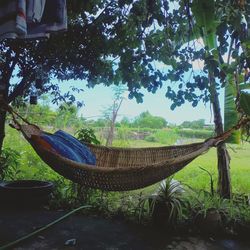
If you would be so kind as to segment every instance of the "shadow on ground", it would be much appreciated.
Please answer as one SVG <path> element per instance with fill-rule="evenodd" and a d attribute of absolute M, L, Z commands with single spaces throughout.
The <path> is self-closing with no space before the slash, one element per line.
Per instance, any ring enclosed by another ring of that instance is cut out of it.
<path fill-rule="evenodd" d="M 36 236 L 11 249 L 26 250 L 45 249 L 54 250 L 72 249 L 101 250 L 144 250 L 171 249 L 182 250 L 186 249 L 203 250 L 218 250 L 222 249 L 243 250 L 250 249 L 250 242 L 242 242 L 230 239 L 212 240 L 214 239 L 203 239 L 199 237 L 186 237 L 172 236 L 163 232 L 158 232 L 151 228 L 141 226 L 129 223 L 119 220 L 111 220 L 88 216 L 78 215 L 73 215 Z M 9 211 L 5 210 L 0 212 L 0 247 L 5 244 L 29 233 L 47 224 L 65 214 L 65 212 L 60 212 L 41 210 Z"/>

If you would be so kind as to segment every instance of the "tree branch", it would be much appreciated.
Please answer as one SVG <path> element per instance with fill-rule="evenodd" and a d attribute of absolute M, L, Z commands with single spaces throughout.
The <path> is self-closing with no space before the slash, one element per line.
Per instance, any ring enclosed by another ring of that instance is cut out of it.
<path fill-rule="evenodd" d="M 95 24 L 103 15 L 109 6 L 113 3 L 115 2 L 112 0 L 111 0 L 104 8 L 99 14 L 92 22 L 88 24 L 90 26 Z"/>
<path fill-rule="evenodd" d="M 234 38 L 232 38 L 230 44 L 228 55 L 227 61 L 227 65 L 231 64 L 230 63 L 230 59 L 231 57 L 232 47 L 234 42 Z"/>
<path fill-rule="evenodd" d="M 28 77 L 23 77 L 19 84 L 18 84 L 12 92 L 11 94 L 10 92 L 8 99 L 8 103 L 12 102 L 17 96 L 22 95 L 26 88 L 28 88 L 35 79 L 35 76 L 32 74 L 29 80 Z"/>
<path fill-rule="evenodd" d="M 18 61 L 19 55 L 19 53 L 16 53 L 15 57 L 13 59 L 11 66 L 9 68 L 8 73 L 6 77 L 6 81 L 9 83 L 10 80 L 16 65 Z"/>

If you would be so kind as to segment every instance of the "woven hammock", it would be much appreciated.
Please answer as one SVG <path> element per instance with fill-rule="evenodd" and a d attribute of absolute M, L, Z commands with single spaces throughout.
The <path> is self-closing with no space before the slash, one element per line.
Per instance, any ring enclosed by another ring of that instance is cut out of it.
<path fill-rule="evenodd" d="M 61 175 L 70 180 L 87 187 L 96 188 L 109 191 L 124 191 L 137 189 L 145 187 L 160 181 L 177 172 L 187 165 L 196 158 L 205 152 L 210 148 L 217 145 L 227 139 L 234 130 L 240 128 L 240 122 L 231 129 L 219 136 L 207 139 L 204 142 L 185 145 L 158 147 L 146 148 L 118 148 L 87 144 L 90 149 L 96 156 L 96 166 L 76 162 L 68 159 L 36 143 L 34 138 L 41 135 L 43 131 L 35 125 L 31 124 L 14 111 L 9 105 L 6 109 L 12 114 L 15 125 L 13 126 L 22 132 L 24 136 L 44 162 Z M 22 125 L 17 121 L 15 116 L 20 117 L 26 124 Z"/>

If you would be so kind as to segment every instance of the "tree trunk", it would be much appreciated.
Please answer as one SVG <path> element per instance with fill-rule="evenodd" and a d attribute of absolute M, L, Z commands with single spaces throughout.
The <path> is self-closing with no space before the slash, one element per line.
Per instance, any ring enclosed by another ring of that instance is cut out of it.
<path fill-rule="evenodd" d="M 0 156 L 2 152 L 3 143 L 5 135 L 5 128 L 6 112 L 4 111 L 0 111 Z"/>
<path fill-rule="evenodd" d="M 108 133 L 107 141 L 106 142 L 106 146 L 112 146 L 113 141 L 114 137 L 115 124 L 118 113 L 119 110 L 123 101 L 123 97 L 122 99 L 115 100 L 113 106 L 112 115 L 110 123 L 110 127 Z M 119 101 L 118 105 L 117 102 L 117 101 Z"/>
<path fill-rule="evenodd" d="M 114 132 L 115 122 L 114 117 L 111 122 L 110 127 L 108 133 L 106 144 L 106 146 L 112 146 L 114 136 Z"/>
<path fill-rule="evenodd" d="M 231 197 L 231 187 L 230 168 L 230 157 L 226 148 L 226 144 L 224 142 L 223 144 L 218 146 L 217 148 L 218 166 L 218 191 L 219 195 L 223 198 L 230 199 Z"/>
<path fill-rule="evenodd" d="M 217 155 L 218 161 L 217 160 L 218 175 L 218 185 L 217 190 L 219 194 L 222 198 L 225 198 L 230 199 L 231 197 L 231 188 L 230 167 L 230 157 L 228 152 L 226 148 L 226 144 L 222 142 L 217 148 Z M 214 120 L 216 135 L 220 135 L 224 132 L 221 113 L 219 101 L 218 94 L 216 90 L 215 82 L 213 76 L 212 78 L 211 76 L 210 81 L 212 92 L 212 96 L 211 100 L 213 109 L 214 116 Z"/>
<path fill-rule="evenodd" d="M 0 100 L 2 100 L 8 103 L 8 96 L 10 84 L 10 80 L 16 64 L 17 62 L 18 55 L 16 54 L 14 59 L 12 62 L 11 52 L 13 51 L 10 49 L 8 49 L 6 53 L 6 59 L 5 63 L 2 68 L 0 68 L 1 75 L 0 88 Z M 3 145 L 3 143 L 5 135 L 5 127 L 6 115 L 6 111 L 2 110 L 1 111 L 1 106 L 0 108 L 0 154 L 1 156 Z"/>
<path fill-rule="evenodd" d="M 6 115 L 6 111 L 0 109 L 0 154 L 1 156 L 3 145 L 3 143 L 5 135 L 5 125 Z M 8 86 L 3 82 L 1 83 L 0 84 L 0 98 L 6 102 L 7 102 L 8 92 Z"/>

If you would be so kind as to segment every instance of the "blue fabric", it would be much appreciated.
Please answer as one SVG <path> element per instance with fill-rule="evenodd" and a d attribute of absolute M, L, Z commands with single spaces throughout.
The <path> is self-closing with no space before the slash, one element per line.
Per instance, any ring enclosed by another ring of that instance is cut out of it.
<path fill-rule="evenodd" d="M 91 152 L 89 148 L 79 141 L 76 138 L 69 134 L 64 131 L 60 130 L 59 130 L 54 134 L 56 135 L 59 137 L 60 137 L 65 140 L 65 142 L 68 146 L 73 147 L 80 155 L 86 159 L 86 163 L 93 165 L 97 164 L 96 163 L 96 159 L 95 155 Z"/>
<path fill-rule="evenodd" d="M 67 158 L 77 162 L 84 163 L 92 165 L 96 165 L 96 160 L 95 155 L 91 152 L 89 148 L 84 145 L 71 135 L 63 131 L 60 130 L 53 134 L 49 134 L 43 133 L 42 138 L 47 142 L 61 155 Z"/>

